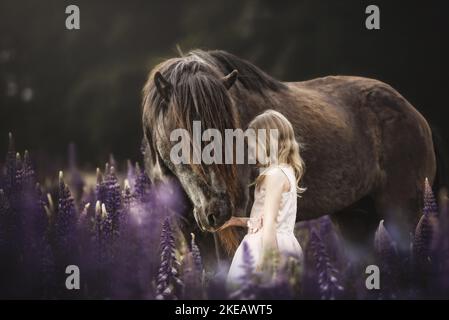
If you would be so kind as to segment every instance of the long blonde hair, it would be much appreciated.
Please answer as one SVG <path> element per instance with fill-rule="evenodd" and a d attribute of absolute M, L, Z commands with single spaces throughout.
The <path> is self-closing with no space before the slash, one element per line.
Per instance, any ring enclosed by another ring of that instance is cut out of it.
<path fill-rule="evenodd" d="M 266 146 L 270 146 L 273 141 L 270 141 L 272 137 L 270 134 L 267 134 L 265 143 L 261 144 L 257 141 L 258 149 L 263 152 L 265 157 L 268 161 L 267 167 L 274 165 L 273 161 L 277 161 L 277 164 L 288 164 L 293 168 L 297 184 L 296 187 L 298 196 L 307 189 L 299 186 L 299 184 L 305 172 L 305 164 L 300 153 L 300 145 L 295 137 L 293 126 L 287 118 L 279 112 L 270 109 L 255 117 L 247 127 L 255 130 L 264 129 L 267 133 L 272 129 L 277 129 L 278 133 L 277 142 L 278 155 L 269 155 L 271 148 L 266 148 Z M 263 182 L 265 175 L 261 174 L 255 181 L 255 185 L 258 186 Z"/>

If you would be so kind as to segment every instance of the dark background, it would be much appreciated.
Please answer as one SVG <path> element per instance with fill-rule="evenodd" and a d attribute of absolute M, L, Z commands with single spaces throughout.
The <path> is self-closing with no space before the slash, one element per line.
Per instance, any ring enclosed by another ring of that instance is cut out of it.
<path fill-rule="evenodd" d="M 389 83 L 405 96 L 429 121 L 436 131 L 449 142 L 448 120 L 445 116 L 449 86 L 448 75 L 449 6 L 447 1 L 390 1 L 332 0 L 260 1 L 254 0 L 202 1 L 98 1 L 0 0 L 0 153 L 6 151 L 8 131 L 14 133 L 19 150 L 30 149 L 41 169 L 53 165 L 65 166 L 68 143 L 76 143 L 80 163 L 84 166 L 101 165 L 113 153 L 118 160 L 130 159 L 139 161 L 142 132 L 140 111 L 141 89 L 152 66 L 160 60 L 177 54 L 176 44 L 185 52 L 192 48 L 223 49 L 248 59 L 277 78 L 287 81 L 298 81 L 326 75 L 344 74 L 372 77 Z M 381 13 L 381 30 L 370 31 L 365 28 L 365 7 L 370 4 L 379 5 Z M 65 7 L 70 4 L 78 5 L 81 12 L 81 29 L 73 31 L 65 29 Z"/>

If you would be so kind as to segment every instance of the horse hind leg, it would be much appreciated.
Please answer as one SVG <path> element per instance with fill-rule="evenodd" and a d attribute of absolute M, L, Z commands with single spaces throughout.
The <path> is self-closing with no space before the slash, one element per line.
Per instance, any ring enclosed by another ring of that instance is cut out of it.
<path fill-rule="evenodd" d="M 364 261 L 371 258 L 373 256 L 374 244 L 374 235 L 380 220 L 380 218 L 375 209 L 375 202 L 371 196 L 366 196 L 350 206 L 332 215 L 331 218 L 338 232 L 345 243 L 345 247 L 346 255 L 352 260 Z"/>
<path fill-rule="evenodd" d="M 410 246 L 410 237 L 418 221 L 422 207 L 424 183 L 426 177 L 433 183 L 436 170 L 436 163 L 431 130 L 425 118 L 408 102 L 397 92 L 389 86 L 380 85 L 374 87 L 369 96 L 367 104 L 377 119 L 378 131 L 376 138 L 378 149 L 379 178 L 372 193 L 375 201 L 376 211 L 385 221 L 384 225 L 396 242 L 397 249 L 402 253 L 408 253 Z"/>

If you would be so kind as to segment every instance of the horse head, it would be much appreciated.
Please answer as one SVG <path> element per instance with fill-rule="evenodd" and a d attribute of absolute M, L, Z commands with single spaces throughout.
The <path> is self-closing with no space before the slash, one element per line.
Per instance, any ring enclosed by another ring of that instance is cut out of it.
<path fill-rule="evenodd" d="M 170 177 L 178 179 L 183 189 L 193 204 L 193 211 L 196 222 L 201 230 L 214 232 L 228 220 L 235 211 L 237 201 L 242 192 L 239 183 L 237 168 L 235 164 L 216 164 L 194 163 L 190 157 L 189 162 L 177 164 L 172 161 L 171 153 L 175 142 L 170 139 L 171 134 L 174 130 L 182 128 L 190 137 L 188 148 L 194 152 L 195 147 L 192 143 L 194 138 L 192 125 L 194 121 L 200 122 L 203 130 L 216 129 L 223 134 L 226 129 L 239 128 L 239 121 L 232 97 L 229 92 L 238 77 L 237 70 L 225 75 L 213 66 L 193 55 L 188 57 L 170 59 L 153 68 L 143 91 L 143 122 L 147 147 L 145 158 L 147 171 L 152 180 L 164 180 Z"/>

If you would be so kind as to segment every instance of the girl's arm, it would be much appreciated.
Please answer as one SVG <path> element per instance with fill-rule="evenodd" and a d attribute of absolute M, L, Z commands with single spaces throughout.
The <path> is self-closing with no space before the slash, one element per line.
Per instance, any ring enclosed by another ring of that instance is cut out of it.
<path fill-rule="evenodd" d="M 258 267 L 264 269 L 266 266 L 267 260 L 273 252 L 275 255 L 278 251 L 278 248 L 276 236 L 277 216 L 279 211 L 282 194 L 288 182 L 288 180 L 284 173 L 279 168 L 267 174 L 263 182 L 265 185 L 265 199 L 263 212 L 262 247 L 262 252 L 260 260 L 258 263 Z"/>
<path fill-rule="evenodd" d="M 249 218 L 245 217 L 238 217 L 232 216 L 226 223 L 217 230 L 222 230 L 228 227 L 236 226 L 239 227 L 247 227 L 247 224 L 249 220 Z"/>

